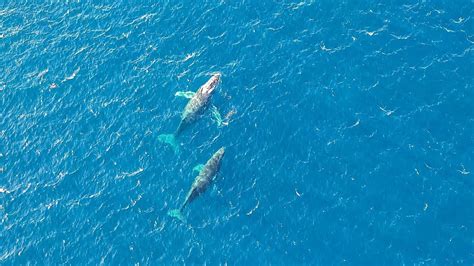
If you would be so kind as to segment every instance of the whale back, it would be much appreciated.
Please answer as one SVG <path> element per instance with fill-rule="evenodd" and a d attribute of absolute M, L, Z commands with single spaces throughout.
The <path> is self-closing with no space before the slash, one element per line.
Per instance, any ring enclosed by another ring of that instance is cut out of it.
<path fill-rule="evenodd" d="M 199 175 L 201 176 L 205 176 L 207 178 L 211 178 L 219 171 L 221 163 L 221 161 L 225 152 L 225 148 L 221 147 L 218 151 L 213 154 L 213 155 L 206 163 Z"/>
<path fill-rule="evenodd" d="M 206 190 L 219 170 L 223 156 L 225 151 L 224 146 L 215 153 L 213 155 L 206 163 L 202 169 L 199 174 L 195 179 L 186 197 L 185 201 L 181 207 L 181 211 L 188 204 L 190 203 L 201 194 L 206 191 Z"/>

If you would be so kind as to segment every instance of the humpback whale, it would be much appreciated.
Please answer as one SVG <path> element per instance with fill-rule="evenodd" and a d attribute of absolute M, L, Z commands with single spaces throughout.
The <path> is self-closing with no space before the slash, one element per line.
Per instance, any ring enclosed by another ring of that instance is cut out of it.
<path fill-rule="evenodd" d="M 178 150 L 178 146 L 176 142 L 176 138 L 191 124 L 198 119 L 207 106 L 213 92 L 219 83 L 221 75 L 220 73 L 215 73 L 209 80 L 198 89 L 196 93 L 188 93 L 190 92 L 176 94 L 176 95 L 183 96 L 190 99 L 182 112 L 179 126 L 173 134 L 162 134 L 158 137 L 159 141 L 170 144 L 174 151 L 177 152 Z"/>
<path fill-rule="evenodd" d="M 220 167 L 223 156 L 225 151 L 225 147 L 221 147 L 218 151 L 214 153 L 212 157 L 207 161 L 205 165 L 199 167 L 199 173 L 192 184 L 190 189 L 184 201 L 179 209 L 175 209 L 168 212 L 169 216 L 177 218 L 182 221 L 184 220 L 182 213 L 185 207 L 193 201 L 201 194 L 206 191 L 206 190 L 214 179 L 218 172 Z"/>

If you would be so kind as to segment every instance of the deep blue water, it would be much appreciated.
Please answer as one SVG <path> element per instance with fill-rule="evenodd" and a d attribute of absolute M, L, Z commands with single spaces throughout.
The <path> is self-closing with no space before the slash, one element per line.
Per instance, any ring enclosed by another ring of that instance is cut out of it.
<path fill-rule="evenodd" d="M 0 5 L 0 264 L 173 264 L 214 264 L 417 265 L 472 265 L 474 261 L 474 56 L 474 2 L 469 0 L 449 1 L 204 1 L 143 1 L 131 4 L 121 1 L 105 4 L 72 1 L 58 4 L 3 0 Z M 222 81 L 211 101 L 223 115 L 235 109 L 229 125 L 218 129 L 208 110 L 181 138 L 181 152 L 175 156 L 170 148 L 157 141 L 157 135 L 174 131 L 187 100 L 173 96 L 178 90 L 194 91 L 216 71 L 222 72 Z M 209 190 L 188 207 L 185 224 L 165 214 L 181 204 L 194 178 L 192 167 L 207 160 L 221 145 L 228 148 L 217 180 Z"/>

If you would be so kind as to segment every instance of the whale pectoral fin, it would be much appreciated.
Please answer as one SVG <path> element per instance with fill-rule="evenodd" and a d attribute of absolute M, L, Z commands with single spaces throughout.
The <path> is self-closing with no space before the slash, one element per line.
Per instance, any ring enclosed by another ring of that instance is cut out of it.
<path fill-rule="evenodd" d="M 217 124 L 218 127 L 222 127 L 224 124 L 224 123 L 223 119 L 216 106 L 212 105 L 211 110 L 212 108 L 212 115 L 213 119 Z"/>
<path fill-rule="evenodd" d="M 189 99 L 191 99 L 195 94 L 195 92 L 189 91 L 179 91 L 175 93 L 175 96 L 178 97 L 183 97 Z"/>
<path fill-rule="evenodd" d="M 204 164 L 200 164 L 196 165 L 193 169 L 193 172 L 197 172 L 199 174 L 202 170 L 204 168 Z"/>

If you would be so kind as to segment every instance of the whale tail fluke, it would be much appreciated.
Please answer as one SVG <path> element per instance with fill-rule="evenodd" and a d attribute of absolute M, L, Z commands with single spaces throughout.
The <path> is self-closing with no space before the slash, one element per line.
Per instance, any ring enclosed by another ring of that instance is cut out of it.
<path fill-rule="evenodd" d="M 170 146 L 173 150 L 175 154 L 179 153 L 179 145 L 175 136 L 175 134 L 162 134 L 158 136 L 158 140 L 163 143 L 170 145 Z"/>
<path fill-rule="evenodd" d="M 168 215 L 171 217 L 176 218 L 182 222 L 184 222 L 184 217 L 180 209 L 174 209 L 169 211 L 168 210 Z"/>

